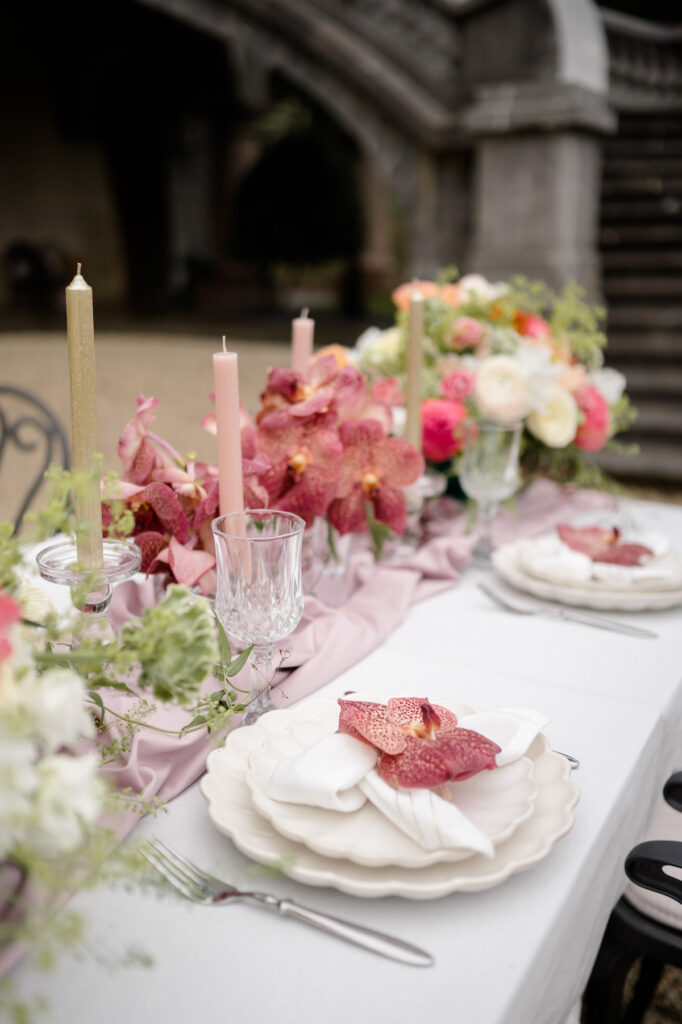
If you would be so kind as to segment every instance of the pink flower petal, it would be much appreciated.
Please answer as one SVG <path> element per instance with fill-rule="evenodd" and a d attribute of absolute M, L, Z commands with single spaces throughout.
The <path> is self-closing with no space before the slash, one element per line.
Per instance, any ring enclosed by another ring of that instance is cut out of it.
<path fill-rule="evenodd" d="M 190 550 L 183 546 L 176 538 L 172 536 L 169 547 L 170 554 L 169 561 L 170 567 L 177 582 L 192 587 L 205 573 L 214 568 L 215 564 L 215 558 L 211 553 L 201 550 Z"/>
<path fill-rule="evenodd" d="M 380 750 L 390 754 L 397 754 L 406 748 L 407 738 L 401 729 L 389 720 L 387 707 L 381 704 L 339 699 L 340 712 L 339 717 L 339 731 L 362 739 Z"/>
<path fill-rule="evenodd" d="M 153 531 L 146 531 L 135 535 L 134 540 L 135 544 L 140 548 L 142 558 L 140 572 L 147 573 L 153 571 L 152 566 L 162 550 L 168 546 L 168 539 L 163 534 Z"/>
<path fill-rule="evenodd" d="M 396 755 L 384 753 L 379 762 L 379 773 L 384 780 L 392 786 L 410 788 L 433 788 L 449 781 L 461 781 L 485 769 L 496 768 L 495 756 L 500 750 L 499 746 L 485 737 L 470 730 L 458 728 L 451 732 L 438 734 L 435 739 L 424 739 L 407 736 L 405 751 Z"/>
<path fill-rule="evenodd" d="M 181 506 L 177 496 L 171 488 L 162 482 L 154 482 L 147 485 L 141 495 L 145 502 L 152 508 L 165 530 L 172 534 L 183 544 L 187 541 L 189 534 L 189 523 L 186 515 Z"/>
<path fill-rule="evenodd" d="M 412 728 L 423 726 L 425 721 L 424 710 L 425 705 L 437 714 L 438 721 L 437 727 L 439 731 L 446 732 L 453 731 L 457 726 L 457 716 L 446 708 L 439 705 L 432 705 L 427 698 L 389 698 L 387 705 L 389 720 L 407 732 Z"/>

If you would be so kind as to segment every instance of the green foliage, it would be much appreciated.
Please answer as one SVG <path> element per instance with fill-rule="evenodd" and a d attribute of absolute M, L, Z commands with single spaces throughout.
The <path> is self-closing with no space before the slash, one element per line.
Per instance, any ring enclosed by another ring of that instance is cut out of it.
<path fill-rule="evenodd" d="M 137 683 L 142 688 L 149 688 L 157 699 L 185 704 L 197 696 L 201 683 L 211 671 L 218 658 L 218 650 L 212 613 L 205 599 L 195 597 L 186 587 L 170 585 L 163 598 L 155 607 L 148 608 L 139 619 L 127 621 L 121 633 L 122 647 L 130 661 L 139 663 L 140 671 Z"/>

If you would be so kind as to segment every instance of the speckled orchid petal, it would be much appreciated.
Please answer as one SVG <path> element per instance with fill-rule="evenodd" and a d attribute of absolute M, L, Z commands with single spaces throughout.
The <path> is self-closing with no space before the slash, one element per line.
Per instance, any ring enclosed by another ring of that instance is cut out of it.
<path fill-rule="evenodd" d="M 320 356 L 312 361 L 308 368 L 306 376 L 307 382 L 311 387 L 317 389 L 326 385 L 336 377 L 339 371 L 338 363 L 334 355 L 331 353 L 323 356 Z"/>
<path fill-rule="evenodd" d="M 189 534 L 189 523 L 176 494 L 169 485 L 159 482 L 153 482 L 144 488 L 139 497 L 151 507 L 166 531 L 176 537 L 182 545 L 187 541 Z"/>
<path fill-rule="evenodd" d="M 369 529 L 364 502 L 365 497 L 360 486 L 356 487 L 343 497 L 334 499 L 329 506 L 327 514 L 331 524 L 342 536 L 351 533 L 367 533 Z"/>
<path fill-rule="evenodd" d="M 345 406 L 350 403 L 364 391 L 364 380 L 357 368 L 351 365 L 346 365 L 337 373 L 332 383 L 332 385 L 335 395 L 335 404 L 340 407 Z"/>
<path fill-rule="evenodd" d="M 154 466 L 155 454 L 153 447 L 146 442 L 146 435 L 149 427 L 155 416 L 160 400 L 154 397 L 146 398 L 142 395 L 138 395 L 136 401 L 137 406 L 135 416 L 126 426 L 122 432 L 118 445 L 118 454 L 123 466 L 124 475 L 136 483 L 143 483 L 147 477 L 142 475 L 146 469 L 147 475 Z M 141 446 L 145 450 L 140 453 Z"/>
<path fill-rule="evenodd" d="M 596 526 L 591 527 L 575 528 L 561 523 L 557 528 L 560 539 L 570 548 L 586 555 L 595 562 L 628 566 L 639 566 L 654 555 L 653 550 L 641 544 L 620 541 L 620 532 L 617 528 L 607 529 Z"/>
<path fill-rule="evenodd" d="M 422 455 L 409 443 L 399 438 L 390 437 L 384 438 L 374 446 L 374 467 L 379 477 L 389 483 L 392 487 L 401 488 L 415 482 L 424 471 L 424 460 Z"/>
<path fill-rule="evenodd" d="M 377 521 L 385 524 L 396 533 L 400 535 L 404 533 L 407 523 L 407 510 L 406 501 L 402 492 L 388 486 L 381 484 L 371 491 L 367 497 L 372 504 L 374 517 Z"/>
<path fill-rule="evenodd" d="M 457 729 L 451 732 L 437 734 L 436 739 L 424 739 L 410 736 L 406 737 L 406 746 L 403 752 L 396 755 L 384 753 L 379 762 L 379 773 L 386 782 L 396 787 L 413 788 L 433 788 L 450 781 L 462 781 L 483 770 L 496 768 L 495 756 L 502 748 L 482 735 L 466 729 Z"/>
<path fill-rule="evenodd" d="M 399 697 L 401 698 L 389 698 L 387 706 L 389 719 L 395 724 L 406 731 L 425 726 L 425 714 L 429 717 L 436 730 L 444 732 L 453 731 L 457 726 L 457 716 L 451 711 L 439 705 L 434 705 L 426 698 L 413 697 L 409 698 Z"/>
<path fill-rule="evenodd" d="M 269 371 L 266 384 L 266 391 L 271 390 L 281 395 L 289 401 L 293 401 L 302 384 L 302 378 L 296 371 L 284 368 L 274 368 Z"/>
<path fill-rule="evenodd" d="M 217 516 L 219 505 L 219 487 L 218 482 L 216 479 L 206 487 L 206 495 L 196 508 L 193 521 L 194 528 L 197 529 L 206 522 L 210 521 Z"/>
<path fill-rule="evenodd" d="M 152 567 L 157 560 L 159 555 L 168 545 L 168 540 L 163 534 L 153 531 L 146 531 L 136 535 L 134 538 L 135 544 L 140 548 L 141 554 L 141 561 L 140 572 L 147 573 L 154 571 Z"/>
<path fill-rule="evenodd" d="M 301 419 L 309 417 L 327 411 L 335 398 L 335 393 L 332 387 L 322 387 L 309 397 L 292 405 L 289 410 L 291 416 Z"/>
<path fill-rule="evenodd" d="M 194 586 L 201 577 L 215 566 L 215 556 L 209 552 L 201 550 L 192 550 L 177 541 L 175 537 L 171 537 L 169 548 L 169 564 L 176 581 L 189 587 Z"/>
<path fill-rule="evenodd" d="M 406 748 L 407 738 L 402 730 L 390 721 L 386 705 L 369 702 L 355 701 L 347 701 L 339 699 L 340 712 L 339 717 L 339 731 L 363 740 L 381 751 L 392 754 L 398 754 Z"/>

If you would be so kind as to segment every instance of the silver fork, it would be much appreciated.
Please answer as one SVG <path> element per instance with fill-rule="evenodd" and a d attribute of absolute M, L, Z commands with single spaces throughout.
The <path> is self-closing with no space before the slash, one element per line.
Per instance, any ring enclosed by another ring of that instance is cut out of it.
<path fill-rule="evenodd" d="M 308 908 L 287 899 L 280 899 L 273 895 L 254 891 L 242 891 L 205 872 L 163 843 L 154 836 L 143 845 L 141 852 L 145 859 L 177 890 L 188 899 L 206 905 L 221 906 L 232 901 L 239 900 L 255 904 L 306 923 L 376 953 L 412 966 L 428 967 L 433 965 L 434 960 L 431 955 L 415 946 L 385 934 Z"/>
<path fill-rule="evenodd" d="M 479 581 L 478 587 L 498 604 L 517 613 L 527 615 L 544 615 L 578 622 L 629 636 L 656 639 L 658 635 L 654 631 L 613 620 L 604 616 L 572 607 L 553 605 L 531 598 L 527 599 L 519 595 L 500 590 L 486 581 Z"/>

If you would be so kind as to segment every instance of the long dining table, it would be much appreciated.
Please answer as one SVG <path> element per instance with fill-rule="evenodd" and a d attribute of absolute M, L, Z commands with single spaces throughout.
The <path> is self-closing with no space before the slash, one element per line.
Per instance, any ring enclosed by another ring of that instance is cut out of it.
<path fill-rule="evenodd" d="M 553 749 L 576 757 L 580 767 L 570 775 L 581 791 L 571 829 L 537 862 L 483 891 L 461 891 L 431 899 L 360 898 L 331 887 L 305 885 L 277 870 L 254 864 L 211 822 L 200 779 L 172 801 L 164 813 L 139 821 L 134 836 L 157 836 L 223 879 L 270 892 L 402 938 L 433 953 L 435 965 L 426 970 L 400 965 L 298 923 L 244 904 L 206 907 L 149 887 L 102 884 L 74 895 L 70 907 L 84 916 L 87 932 L 81 947 L 63 952 L 54 971 L 45 973 L 26 961 L 13 971 L 18 994 L 46 996 L 45 1024 L 135 1024 L 146 1020 L 297 1024 L 424 1020 L 437 1024 L 562 1024 L 581 997 L 610 912 L 624 886 L 623 859 L 644 833 L 650 812 L 671 769 L 682 765 L 682 606 L 661 611 L 611 612 L 611 617 L 656 631 L 657 639 L 641 639 L 547 616 L 514 614 L 494 604 L 476 584 L 491 576 L 491 569 L 470 566 L 455 586 L 411 606 L 403 622 L 371 653 L 318 690 L 313 699 L 339 697 L 351 691 L 453 698 L 479 709 L 530 706 L 550 718 L 544 732 Z M 682 506 L 629 500 L 628 512 L 682 549 Z M 132 949 L 151 955 L 152 965 L 140 966 L 129 954 Z"/>

